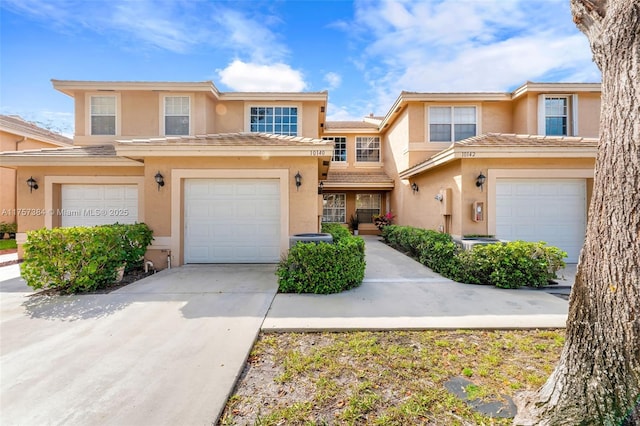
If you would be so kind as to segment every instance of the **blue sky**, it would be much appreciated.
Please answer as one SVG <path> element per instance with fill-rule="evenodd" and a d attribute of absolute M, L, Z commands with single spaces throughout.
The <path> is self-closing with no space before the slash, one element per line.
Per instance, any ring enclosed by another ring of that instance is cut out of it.
<path fill-rule="evenodd" d="M 384 115 L 401 91 L 433 92 L 508 91 L 527 81 L 600 82 L 600 73 L 592 61 L 587 39 L 572 22 L 568 0 L 514 0 L 326 1 L 86 0 L 1 0 L 0 5 L 0 114 L 16 114 L 66 134 L 73 133 L 73 101 L 52 88 L 50 80 L 195 81 L 212 80 L 221 91 L 329 91 L 328 120 L 354 120 L 370 113 Z"/>

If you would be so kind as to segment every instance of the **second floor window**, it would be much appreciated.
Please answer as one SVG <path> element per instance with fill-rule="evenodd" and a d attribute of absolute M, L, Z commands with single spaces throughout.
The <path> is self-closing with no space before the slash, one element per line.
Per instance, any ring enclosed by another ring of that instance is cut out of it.
<path fill-rule="evenodd" d="M 356 162 L 380 162 L 380 137 L 356 137 Z"/>
<path fill-rule="evenodd" d="M 544 99 L 545 119 L 545 134 L 552 136 L 564 136 L 568 135 L 568 97 L 547 97 Z"/>
<path fill-rule="evenodd" d="M 324 140 L 329 140 L 334 142 L 334 150 L 333 152 L 332 161 L 337 162 L 347 162 L 347 156 L 346 137 L 323 137 Z"/>
<path fill-rule="evenodd" d="M 90 100 L 91 130 L 91 135 L 116 135 L 116 96 L 92 96 Z"/>
<path fill-rule="evenodd" d="M 476 136 L 476 107 L 429 107 L 429 141 L 434 142 L 453 142 Z"/>
<path fill-rule="evenodd" d="M 260 106 L 260 107 L 250 107 L 250 132 L 257 132 L 293 136 L 297 136 L 298 132 L 298 107 L 282 107 Z"/>
<path fill-rule="evenodd" d="M 190 109 L 190 98 L 187 96 L 168 96 L 164 98 L 164 111 L 165 131 L 165 135 L 189 135 Z"/>

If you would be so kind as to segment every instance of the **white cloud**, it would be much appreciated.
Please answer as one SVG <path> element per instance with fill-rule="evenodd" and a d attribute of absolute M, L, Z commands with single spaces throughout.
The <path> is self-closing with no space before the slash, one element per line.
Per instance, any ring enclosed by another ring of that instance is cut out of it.
<path fill-rule="evenodd" d="M 337 105 L 329 102 L 327 106 L 328 115 L 327 116 L 327 121 L 358 121 L 363 120 L 364 114 L 355 114 L 351 112 L 349 107 Z"/>
<path fill-rule="evenodd" d="M 282 63 L 277 63 L 268 65 L 256 63 L 247 63 L 240 60 L 235 60 L 225 68 L 221 70 L 217 70 L 218 75 L 222 83 L 235 91 L 264 92 L 292 92 L 301 91 L 305 89 L 307 85 L 300 71 L 292 69 L 289 65 Z"/>
<path fill-rule="evenodd" d="M 354 36 L 364 43 L 362 56 L 358 60 L 364 64 L 364 77 L 374 94 L 378 111 L 386 111 L 401 91 L 505 91 L 529 80 L 535 81 L 564 80 L 575 77 L 583 81 L 598 81 L 601 75 L 591 60 L 591 53 L 585 36 L 579 33 L 572 22 L 568 5 L 558 1 L 533 2 L 527 1 L 502 1 L 445 0 L 428 2 L 395 1 L 356 3 L 354 28 L 358 30 Z"/>
<path fill-rule="evenodd" d="M 328 84 L 329 85 L 329 89 L 334 89 L 340 86 L 342 81 L 342 77 L 338 74 L 334 72 L 329 72 L 325 74 L 324 79 Z"/>

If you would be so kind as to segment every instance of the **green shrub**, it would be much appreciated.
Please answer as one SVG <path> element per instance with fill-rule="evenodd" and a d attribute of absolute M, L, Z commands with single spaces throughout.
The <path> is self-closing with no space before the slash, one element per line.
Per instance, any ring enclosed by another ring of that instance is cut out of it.
<path fill-rule="evenodd" d="M 337 243 L 344 238 L 350 238 L 351 234 L 348 229 L 348 228 L 338 223 L 332 222 L 322 223 L 321 232 L 324 233 L 328 233 L 332 235 L 334 243 Z"/>
<path fill-rule="evenodd" d="M 28 232 L 24 248 L 24 261 L 21 266 L 22 276 L 30 287 L 35 289 L 46 288 L 54 288 L 64 293 L 73 293 L 93 291 L 108 286 L 114 282 L 119 268 L 129 261 L 135 263 L 139 262 L 152 238 L 150 229 L 145 224 L 121 225 L 112 225 L 92 227 L 79 227 L 44 229 Z"/>
<path fill-rule="evenodd" d="M 284 257 L 278 266 L 277 273 L 279 280 L 279 291 L 285 293 L 304 293 L 327 294 L 340 292 L 360 285 L 364 277 L 365 266 L 364 253 L 364 240 L 357 237 L 348 236 L 338 238 L 334 244 L 320 243 L 298 243 L 289 250 L 288 256 Z"/>
<path fill-rule="evenodd" d="M 388 244 L 408 254 L 436 272 L 456 281 L 465 283 L 493 285 L 503 288 L 517 288 L 525 285 L 535 287 L 547 286 L 549 280 L 556 278 L 556 272 L 565 265 L 562 259 L 566 256 L 565 252 L 555 247 L 547 246 L 543 241 L 538 243 L 519 241 L 481 245 L 476 245 L 472 251 L 461 251 L 448 234 L 439 233 L 435 231 L 403 226 L 389 225 L 382 230 L 382 236 Z"/>

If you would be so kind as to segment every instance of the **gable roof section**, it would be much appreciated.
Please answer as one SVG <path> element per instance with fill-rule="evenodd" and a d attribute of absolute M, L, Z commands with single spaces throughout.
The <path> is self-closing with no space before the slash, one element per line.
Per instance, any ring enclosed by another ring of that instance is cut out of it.
<path fill-rule="evenodd" d="M 68 146 L 73 144 L 73 140 L 57 133 L 50 131 L 39 126 L 34 123 L 26 121 L 21 117 L 13 115 L 0 115 L 0 131 L 3 131 L 39 141 L 49 143 L 55 146 Z"/>
<path fill-rule="evenodd" d="M 143 163 L 127 158 L 119 157 L 112 145 L 97 145 L 95 146 L 77 146 L 57 148 L 49 148 L 19 151 L 9 151 L 0 153 L 0 165 L 5 166 L 46 166 L 69 165 L 112 166 L 143 166 Z"/>
<path fill-rule="evenodd" d="M 327 121 L 325 125 L 325 132 L 333 132 L 347 130 L 365 130 L 369 131 L 371 130 L 378 131 L 378 125 L 374 123 L 365 121 Z"/>
<path fill-rule="evenodd" d="M 450 147 L 424 161 L 398 173 L 401 179 L 408 179 L 431 169 L 458 159 L 487 158 L 595 158 L 597 151 L 598 138 L 566 137 L 489 133 L 453 143 Z"/>

